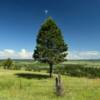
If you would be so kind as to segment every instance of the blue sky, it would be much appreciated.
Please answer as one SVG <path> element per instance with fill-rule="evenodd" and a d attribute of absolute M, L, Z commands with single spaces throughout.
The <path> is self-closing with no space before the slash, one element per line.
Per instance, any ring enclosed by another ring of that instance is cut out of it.
<path fill-rule="evenodd" d="M 69 58 L 77 59 L 86 58 L 96 58 L 100 58 L 100 45 L 99 47 L 100 39 L 100 0 L 0 0 L 0 58 L 12 57 L 13 58 L 30 58 L 33 51 L 35 47 L 36 34 L 37 34 L 40 27 L 43 22 L 48 16 L 52 16 L 52 17 L 56 22 L 62 31 L 65 41 L 69 46 Z M 46 15 L 45 10 L 49 11 Z"/>

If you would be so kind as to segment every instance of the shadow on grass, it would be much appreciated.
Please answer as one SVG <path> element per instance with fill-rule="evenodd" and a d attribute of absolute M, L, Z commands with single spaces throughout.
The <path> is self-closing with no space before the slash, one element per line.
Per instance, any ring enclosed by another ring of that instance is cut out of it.
<path fill-rule="evenodd" d="M 46 75 L 34 73 L 17 73 L 14 75 L 16 75 L 21 78 L 22 76 L 22 78 L 33 79 L 44 79 L 49 78 L 49 75 Z"/>
<path fill-rule="evenodd" d="M 86 67 L 86 65 L 72 64 L 67 64 L 69 65 L 64 65 L 64 67 L 60 68 L 62 67 L 58 68 L 58 72 L 60 72 L 60 73 L 65 75 L 77 77 L 81 77 L 94 78 L 100 78 L 100 68 L 96 68 L 92 66 L 93 67 L 89 66 L 91 67 Z"/>

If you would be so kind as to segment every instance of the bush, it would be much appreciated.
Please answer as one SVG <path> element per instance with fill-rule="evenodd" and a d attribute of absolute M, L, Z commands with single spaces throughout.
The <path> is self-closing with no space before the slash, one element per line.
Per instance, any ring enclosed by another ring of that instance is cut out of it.
<path fill-rule="evenodd" d="M 9 58 L 7 59 L 3 62 L 4 69 L 11 69 L 13 63 L 12 59 Z"/>
<path fill-rule="evenodd" d="M 91 78 L 100 77 L 100 68 L 94 68 L 93 66 L 91 67 L 88 66 L 88 68 L 86 65 L 76 64 L 65 64 L 67 65 L 59 66 L 54 70 L 54 73 L 60 73 L 64 75 L 74 76 L 81 77 L 87 77 Z"/>

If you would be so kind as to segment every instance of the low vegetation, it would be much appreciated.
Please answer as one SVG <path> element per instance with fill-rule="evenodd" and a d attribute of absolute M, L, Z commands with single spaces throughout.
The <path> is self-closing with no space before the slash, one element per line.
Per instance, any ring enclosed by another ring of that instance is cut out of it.
<path fill-rule="evenodd" d="M 95 78 L 99 78 L 100 76 L 100 67 L 98 67 L 94 65 L 78 64 L 65 64 L 63 65 L 57 67 L 59 68 L 56 68 L 54 72 L 56 73 L 60 73 L 64 75 L 76 77 L 82 77 Z"/>

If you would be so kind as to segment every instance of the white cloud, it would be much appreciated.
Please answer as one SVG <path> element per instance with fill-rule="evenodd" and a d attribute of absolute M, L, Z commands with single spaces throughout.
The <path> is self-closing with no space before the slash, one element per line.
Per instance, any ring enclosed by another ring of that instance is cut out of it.
<path fill-rule="evenodd" d="M 32 52 L 27 51 L 24 49 L 22 49 L 19 53 L 18 51 L 18 56 L 19 54 L 20 58 L 28 58 L 26 59 L 31 58 L 32 58 Z"/>
<path fill-rule="evenodd" d="M 67 58 L 70 59 L 100 59 L 100 51 L 71 51 L 73 52 L 69 52 Z"/>
<path fill-rule="evenodd" d="M 20 51 L 16 51 L 11 49 L 5 49 L 1 51 L 0 52 L 0 59 L 12 58 L 13 59 L 32 59 L 32 53 L 34 53 L 25 49 L 21 49 Z M 100 51 L 70 51 L 72 52 L 68 52 L 67 60 L 68 59 L 100 59 Z"/>
<path fill-rule="evenodd" d="M 21 49 L 20 51 L 16 51 L 11 49 L 5 49 L 1 51 L 0 52 L 0 59 L 12 58 L 13 59 L 31 59 L 32 57 L 32 52 L 28 51 L 25 49 Z"/>
<path fill-rule="evenodd" d="M 48 12 L 48 10 L 46 9 L 44 11 L 46 15 Z"/>

